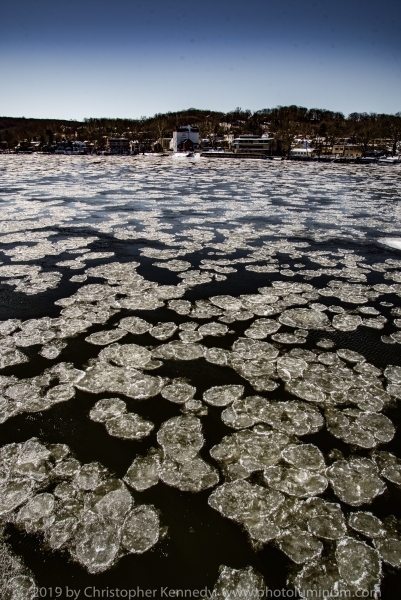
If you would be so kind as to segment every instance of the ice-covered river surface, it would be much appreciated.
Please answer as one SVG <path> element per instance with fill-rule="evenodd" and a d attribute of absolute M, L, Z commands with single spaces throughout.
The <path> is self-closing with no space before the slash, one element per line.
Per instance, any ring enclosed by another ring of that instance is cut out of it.
<path fill-rule="evenodd" d="M 393 598 L 400 585 L 401 549 L 401 412 L 401 167 L 338 165 L 144 157 L 2 156 L 0 163 L 0 597 L 15 600 L 38 596 L 67 598 L 69 593 L 127 597 L 149 591 L 157 598 L 209 593 L 219 600 L 269 596 L 265 588 L 306 597 L 311 594 Z"/>

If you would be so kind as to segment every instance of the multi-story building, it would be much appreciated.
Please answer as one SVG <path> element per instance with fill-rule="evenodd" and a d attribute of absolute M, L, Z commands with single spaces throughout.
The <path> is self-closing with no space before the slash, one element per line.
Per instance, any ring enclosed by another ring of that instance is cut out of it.
<path fill-rule="evenodd" d="M 339 143 L 333 145 L 332 153 L 338 157 L 353 158 L 357 158 L 362 156 L 362 152 L 361 148 L 357 145 L 346 143 Z"/>
<path fill-rule="evenodd" d="M 170 149 L 176 152 L 179 151 L 191 151 L 199 149 L 199 129 L 196 127 L 188 125 L 185 126 L 177 127 L 173 133 L 173 137 L 170 142 Z"/>
<path fill-rule="evenodd" d="M 249 152 L 254 153 L 263 153 L 268 154 L 272 152 L 274 139 L 272 137 L 262 136 L 262 137 L 255 135 L 248 134 L 244 134 L 237 137 L 231 142 L 231 146 L 235 153 Z"/>
<path fill-rule="evenodd" d="M 129 154 L 131 151 L 131 143 L 129 139 L 122 137 L 116 138 L 112 138 L 108 137 L 106 141 L 106 150 L 112 154 Z"/>

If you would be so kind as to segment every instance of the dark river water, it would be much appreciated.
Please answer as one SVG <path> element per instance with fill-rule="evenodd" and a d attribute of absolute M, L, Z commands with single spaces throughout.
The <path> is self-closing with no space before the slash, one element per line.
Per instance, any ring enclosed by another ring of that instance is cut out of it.
<path fill-rule="evenodd" d="M 213 597 L 217 599 L 280 597 L 361 597 L 395 598 L 401 583 L 401 412 L 401 167 L 258 161 L 144 157 L 2 156 L 0 163 L 0 451 L 0 597 L 12 600 L 39 597 Z"/>

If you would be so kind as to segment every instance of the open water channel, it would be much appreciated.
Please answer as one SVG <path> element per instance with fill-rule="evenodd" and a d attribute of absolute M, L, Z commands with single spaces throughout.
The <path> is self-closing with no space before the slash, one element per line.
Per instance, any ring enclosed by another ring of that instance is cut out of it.
<path fill-rule="evenodd" d="M 401 236 L 401 166 L 366 166 L 284 162 L 142 157 L 4 156 L 0 156 L 0 549 L 0 597 L 12 600 L 39 597 L 175 597 L 253 598 L 326 596 L 395 598 L 400 585 L 401 549 Z"/>

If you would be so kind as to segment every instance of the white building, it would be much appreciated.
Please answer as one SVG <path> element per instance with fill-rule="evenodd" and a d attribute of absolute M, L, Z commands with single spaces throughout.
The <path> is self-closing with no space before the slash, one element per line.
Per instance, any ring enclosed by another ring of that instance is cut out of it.
<path fill-rule="evenodd" d="M 179 127 L 173 132 L 173 137 L 170 143 L 170 149 L 176 152 L 179 151 L 191 151 L 195 150 L 199 148 L 199 128 L 188 125 Z"/>
<path fill-rule="evenodd" d="M 273 138 L 264 135 L 261 137 L 257 135 L 245 134 L 232 140 L 231 145 L 235 153 L 242 152 L 249 152 L 266 153 L 270 153 L 272 148 Z"/>

